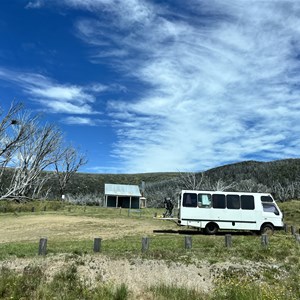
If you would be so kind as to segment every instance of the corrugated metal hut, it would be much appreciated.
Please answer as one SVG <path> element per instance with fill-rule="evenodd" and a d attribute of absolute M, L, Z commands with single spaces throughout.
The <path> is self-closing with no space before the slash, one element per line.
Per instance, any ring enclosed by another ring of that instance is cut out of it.
<path fill-rule="evenodd" d="M 115 207 L 130 208 L 139 209 L 140 207 L 140 201 L 141 193 L 139 187 L 136 185 L 113 184 L 105 184 L 105 206 L 108 207 Z"/>

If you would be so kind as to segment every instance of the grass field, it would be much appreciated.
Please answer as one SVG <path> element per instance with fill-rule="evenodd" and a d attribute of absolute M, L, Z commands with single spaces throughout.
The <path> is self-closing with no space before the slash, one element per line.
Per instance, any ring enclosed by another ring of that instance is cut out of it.
<path fill-rule="evenodd" d="M 140 213 L 133 210 L 129 213 L 127 209 L 112 209 L 63 205 L 59 203 L 38 203 L 27 203 L 22 206 L 2 203 L 0 217 L 0 298 L 5 299 L 95 299 L 237 299 L 300 299 L 300 245 L 290 233 L 278 232 L 271 237 L 268 247 L 262 247 L 260 237 L 249 233 L 232 233 L 232 248 L 225 248 L 224 233 L 213 236 L 208 236 L 184 229 L 169 221 L 158 220 L 153 218 L 154 213 L 161 214 L 161 210 L 145 209 Z M 300 228 L 300 202 L 295 201 L 281 204 L 287 224 Z M 47 257 L 37 256 L 40 237 L 48 237 Z M 93 254 L 93 239 L 101 236 L 101 253 Z M 144 236 L 149 237 L 150 245 L 147 251 L 141 251 L 141 241 Z M 192 236 L 192 248 L 187 250 L 184 246 L 184 239 L 186 235 Z"/>

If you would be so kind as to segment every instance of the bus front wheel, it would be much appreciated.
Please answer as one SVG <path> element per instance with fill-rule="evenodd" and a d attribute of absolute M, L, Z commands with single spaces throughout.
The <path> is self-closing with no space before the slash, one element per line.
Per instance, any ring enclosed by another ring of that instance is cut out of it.
<path fill-rule="evenodd" d="M 205 233 L 209 235 L 213 235 L 217 233 L 219 228 L 218 229 L 218 225 L 214 223 L 208 223 L 205 228 Z"/>
<path fill-rule="evenodd" d="M 263 224 L 261 227 L 261 231 L 260 229 L 261 234 L 273 235 L 274 231 L 274 227 L 270 224 Z"/>

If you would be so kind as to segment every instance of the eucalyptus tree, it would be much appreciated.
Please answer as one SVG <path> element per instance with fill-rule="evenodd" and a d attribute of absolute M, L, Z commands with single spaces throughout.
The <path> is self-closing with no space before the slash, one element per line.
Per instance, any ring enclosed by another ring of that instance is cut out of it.
<path fill-rule="evenodd" d="M 55 153 L 62 143 L 62 134 L 54 125 L 48 124 L 42 126 L 37 122 L 31 122 L 31 134 L 18 148 L 12 161 L 12 165 L 14 169 L 14 173 L 12 177 L 10 185 L 6 192 L 1 198 L 7 198 L 22 199 L 28 197 L 30 198 L 37 197 L 40 193 L 43 187 L 51 175 L 51 173 L 44 172 L 49 167 L 55 163 L 56 157 Z"/>
<path fill-rule="evenodd" d="M 182 173 L 180 171 L 178 179 L 178 186 L 180 189 L 189 190 L 200 190 L 203 183 L 204 176 L 203 173 L 188 172 Z"/>
<path fill-rule="evenodd" d="M 0 199 L 16 199 L 20 200 L 28 198 L 36 198 L 41 196 L 41 191 L 46 193 L 44 188 L 49 179 L 56 174 L 50 171 L 54 169 L 62 172 L 59 176 L 59 182 L 60 190 L 63 191 L 70 178 L 78 169 L 82 165 L 86 163 L 86 158 L 82 155 L 77 153 L 74 147 L 64 147 L 62 132 L 55 125 L 44 123 L 39 115 L 35 115 L 25 110 L 22 104 L 12 104 L 6 115 L 2 112 L 3 117 L 0 120 L 0 166 L 1 170 L 0 175 Z M 8 170 L 7 166 L 12 174 L 8 183 L 4 186 L 3 182 L 4 172 Z"/>
<path fill-rule="evenodd" d="M 68 146 L 61 151 L 58 151 L 54 163 L 55 168 L 55 172 L 59 186 L 60 193 L 62 197 L 64 196 L 66 191 L 66 187 L 72 176 L 77 172 L 79 168 L 87 163 L 87 160 L 85 155 L 81 153 L 72 146 Z"/>

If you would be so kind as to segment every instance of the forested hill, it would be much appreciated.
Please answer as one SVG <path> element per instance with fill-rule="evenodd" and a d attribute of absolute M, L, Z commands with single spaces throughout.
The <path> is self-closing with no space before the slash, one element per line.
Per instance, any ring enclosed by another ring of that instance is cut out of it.
<path fill-rule="evenodd" d="M 296 199 L 300 199 L 300 159 L 286 159 L 269 162 L 247 161 L 222 166 L 208 170 L 202 173 L 196 173 L 192 179 L 198 183 L 197 188 L 205 190 L 221 190 L 240 191 L 263 192 L 272 192 L 279 200 Z M 121 174 L 99 174 L 77 173 L 72 177 L 66 188 L 66 194 L 75 196 L 94 198 L 104 194 L 104 183 L 128 184 L 140 185 L 143 180 L 146 184 L 146 198 L 161 199 L 165 196 L 171 197 L 179 189 L 194 188 L 184 184 L 183 177 L 192 175 L 188 173 L 170 172 L 164 173 Z M 45 185 L 43 191 L 47 191 L 47 198 L 54 199 L 60 198 L 59 186 L 55 176 L 50 177 Z M 1 179 L 1 188 L 6 189 L 11 182 L 12 175 L 14 171 L 13 169 L 7 169 L 4 176 Z"/>
<path fill-rule="evenodd" d="M 247 161 L 218 167 L 203 172 L 202 184 L 200 188 L 212 190 L 227 187 L 231 190 L 259 192 L 272 192 L 277 198 L 282 200 L 300 198 L 300 159 L 286 159 L 269 162 Z M 155 173 L 133 174 L 90 174 L 78 173 L 72 179 L 68 187 L 68 193 L 75 194 L 79 193 L 84 194 L 103 193 L 105 183 L 132 184 L 140 185 L 145 180 L 147 192 L 147 186 L 151 185 L 151 193 L 159 192 L 161 194 L 168 190 L 169 193 L 179 186 L 178 182 L 185 173 Z M 202 174 L 197 172 L 196 177 L 200 180 Z"/>
<path fill-rule="evenodd" d="M 220 179 L 227 182 L 239 182 L 245 180 L 253 180 L 257 182 L 267 186 L 271 186 L 275 183 L 279 183 L 285 186 L 292 182 L 300 181 L 300 159 L 286 159 L 284 160 L 280 160 L 268 162 L 248 161 L 227 165 L 211 169 L 205 172 L 205 175 L 209 177 L 212 181 L 216 181 Z"/>

